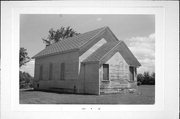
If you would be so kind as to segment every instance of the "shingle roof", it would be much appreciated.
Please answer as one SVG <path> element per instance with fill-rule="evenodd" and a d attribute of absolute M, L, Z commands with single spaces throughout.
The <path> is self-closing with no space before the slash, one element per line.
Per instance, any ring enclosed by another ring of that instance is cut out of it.
<path fill-rule="evenodd" d="M 89 41 L 94 37 L 100 33 L 104 30 L 105 30 L 106 27 L 104 27 L 91 31 L 81 34 L 80 34 L 76 36 L 70 37 L 68 38 L 53 44 L 47 47 L 41 51 L 32 58 L 35 58 L 45 56 L 52 54 L 54 54 L 58 53 L 72 50 L 77 49 L 78 49 Z"/>
<path fill-rule="evenodd" d="M 128 65 L 133 66 L 141 66 L 141 65 L 136 58 L 131 52 L 127 46 L 125 45 L 123 41 L 117 41 L 115 42 L 109 42 L 105 44 L 92 54 L 83 61 L 84 63 L 91 62 L 100 61 L 107 55 L 112 51 L 115 49 L 119 49 L 119 51 L 122 56 Z"/>

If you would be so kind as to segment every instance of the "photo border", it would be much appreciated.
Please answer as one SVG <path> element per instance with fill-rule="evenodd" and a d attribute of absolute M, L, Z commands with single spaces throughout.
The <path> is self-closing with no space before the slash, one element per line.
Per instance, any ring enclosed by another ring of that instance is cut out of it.
<path fill-rule="evenodd" d="M 126 114 L 130 112 L 133 113 L 137 112 L 139 113 L 143 111 L 144 115 L 148 112 L 161 112 L 165 110 L 165 98 L 167 101 L 167 97 L 164 92 L 168 90 L 165 87 L 168 79 L 165 78 L 167 69 L 165 60 L 167 56 L 165 53 L 167 44 L 166 31 L 167 30 L 166 26 L 167 13 L 168 5 L 174 8 L 175 4 L 168 4 L 165 2 L 117 2 L 119 1 L 111 2 L 83 2 L 71 2 L 66 2 L 56 2 L 3 2 L 2 5 L 3 9 L 2 12 L 3 14 L 7 13 L 4 18 L 2 22 L 9 22 L 4 26 L 8 27 L 1 26 L 5 29 L 10 28 L 9 31 L 3 31 L 10 34 L 5 38 L 2 31 L 2 49 L 8 49 L 4 47 L 9 45 L 9 49 L 6 51 L 9 55 L 5 57 L 5 53 L 2 53 L 2 69 L 9 68 L 6 70 L 2 70 L 2 74 L 1 89 L 1 103 L 3 108 L 7 104 L 11 112 L 16 112 L 16 111 L 20 112 L 45 111 L 43 112 L 50 111 L 62 112 L 65 111 L 78 111 L 93 112 L 98 111 L 102 112 L 107 111 L 116 111 Z M 155 16 L 155 50 L 155 70 L 156 74 L 155 97 L 155 105 L 132 105 L 128 104 L 124 105 L 121 104 L 117 105 L 92 105 L 62 104 L 56 104 L 58 105 L 50 104 L 19 104 L 19 52 L 20 18 L 20 14 L 154 14 Z M 178 81 L 175 80 L 175 85 L 171 88 L 175 89 Z M 3 62 L 7 61 L 10 63 L 4 66 Z M 4 71 L 9 71 L 11 75 Z M 4 39 L 9 39 L 5 42 Z M 8 84 L 11 84 L 9 89 Z M 8 80 L 4 80 L 5 77 Z M 10 18 L 7 20 L 8 16 Z"/>

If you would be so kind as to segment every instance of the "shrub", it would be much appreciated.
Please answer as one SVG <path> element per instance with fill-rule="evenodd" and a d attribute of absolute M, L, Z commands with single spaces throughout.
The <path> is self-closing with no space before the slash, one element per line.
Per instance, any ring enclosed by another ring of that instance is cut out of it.
<path fill-rule="evenodd" d="M 32 88 L 33 87 L 32 83 L 33 85 L 33 78 L 29 73 L 20 71 L 19 74 L 19 88 L 21 89 Z"/>
<path fill-rule="evenodd" d="M 138 74 L 137 77 L 137 85 L 141 85 L 144 79 L 144 78 L 142 74 Z"/>
<path fill-rule="evenodd" d="M 149 72 L 144 72 L 143 74 L 139 74 L 137 75 L 137 79 L 138 85 L 142 85 L 140 84 L 145 85 L 155 85 L 155 73 L 153 72 L 150 76 Z"/>

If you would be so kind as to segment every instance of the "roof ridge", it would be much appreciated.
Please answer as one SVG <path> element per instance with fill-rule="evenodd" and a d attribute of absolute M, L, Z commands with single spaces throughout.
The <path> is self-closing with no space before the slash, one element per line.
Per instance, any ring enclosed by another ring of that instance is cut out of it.
<path fill-rule="evenodd" d="M 116 42 L 121 42 L 119 41 L 114 41 L 112 42 L 108 42 L 104 44 L 93 53 L 91 54 L 84 60 L 81 62 L 86 62 L 86 60 L 90 57 L 92 57 L 98 50 L 102 50 L 100 49 L 108 45 Z M 110 50 L 114 48 L 117 44 L 115 46 L 110 49 Z M 100 60 L 101 59 L 97 60 L 100 61 Z M 106 55 L 106 54 L 105 53 L 105 55 Z M 103 56 L 104 58 L 104 55 Z"/>
<path fill-rule="evenodd" d="M 66 50 L 79 49 L 83 46 L 91 42 L 95 38 L 108 28 L 106 25 L 105 27 L 103 27 L 93 30 L 77 35 L 72 36 L 74 37 L 69 37 L 52 44 L 51 45 L 46 47 L 43 49 L 38 53 L 34 56 L 32 57 L 34 58 L 43 56 L 48 55 L 54 53 L 62 52 Z"/>
<path fill-rule="evenodd" d="M 137 60 L 138 63 L 141 67 L 141 65 L 137 59 L 133 54 L 128 47 L 125 47 L 127 51 L 131 54 L 134 59 Z M 121 43 L 125 46 L 127 45 L 123 42 Z"/>
<path fill-rule="evenodd" d="M 91 54 L 85 59 L 84 60 L 83 62 L 90 57 L 94 55 L 94 53 L 97 53 L 95 52 L 99 50 L 106 45 L 110 44 L 111 43 L 113 42 L 108 42 L 104 44 L 100 47 L 94 52 Z"/>
<path fill-rule="evenodd" d="M 117 41 L 120 43 L 118 43 L 111 49 L 103 56 L 101 57 L 99 61 L 100 61 L 110 52 L 117 46 L 121 43 L 123 42 L 121 41 Z M 105 45 L 105 44 L 104 43 L 104 45 Z"/>
<path fill-rule="evenodd" d="M 83 34 L 97 30 L 104 29 L 108 27 L 106 26 L 102 27 L 100 27 L 93 30 L 82 33 Z M 80 33 L 80 35 L 81 35 L 81 34 Z"/>
<path fill-rule="evenodd" d="M 100 31 L 92 37 L 91 36 L 90 40 L 83 44 L 78 48 L 80 48 L 86 44 L 90 43 L 88 42 L 90 41 L 95 37 L 98 35 L 108 27 L 101 27 L 103 28 L 99 28 L 88 32 L 91 32 L 99 29 Z M 86 33 L 88 33 L 87 31 Z M 103 30 L 100 30 L 101 29 Z"/>
<path fill-rule="evenodd" d="M 83 33 L 78 35 L 74 35 L 73 37 L 69 37 L 61 40 L 50 45 L 52 48 L 52 46 L 61 42 L 64 40 L 68 40 L 72 39 L 76 37 L 76 38 L 80 38 L 79 35 L 83 35 L 90 32 L 97 30 L 100 30 L 96 35 L 95 36 L 97 35 L 102 31 L 108 27 L 106 25 L 105 27 L 97 28 L 97 29 L 86 32 Z M 93 38 L 92 36 L 91 40 Z M 101 30 L 99 29 L 103 29 Z M 86 44 L 86 43 L 85 42 L 85 44 Z M 84 45 L 84 44 L 83 43 L 83 45 Z M 80 47 L 81 47 L 81 46 L 80 45 Z M 48 48 L 48 47 L 47 46 L 47 48 Z M 46 48 L 45 47 L 45 49 L 46 49 Z"/>

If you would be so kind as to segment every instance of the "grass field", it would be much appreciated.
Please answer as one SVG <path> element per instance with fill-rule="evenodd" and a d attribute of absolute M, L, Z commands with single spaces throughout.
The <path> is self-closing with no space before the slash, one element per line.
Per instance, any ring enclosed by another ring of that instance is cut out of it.
<path fill-rule="evenodd" d="M 89 95 L 71 94 L 63 94 L 52 92 L 34 91 L 32 90 L 20 91 L 20 104 L 154 104 L 155 102 L 155 86 L 151 85 L 142 85 L 138 87 L 138 92 L 140 93 L 135 93 L 117 94 L 112 94 L 98 95 Z"/>

